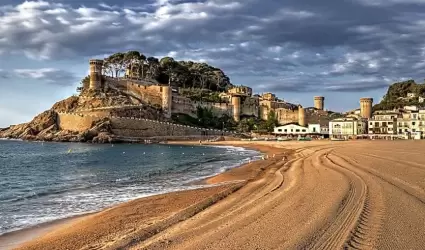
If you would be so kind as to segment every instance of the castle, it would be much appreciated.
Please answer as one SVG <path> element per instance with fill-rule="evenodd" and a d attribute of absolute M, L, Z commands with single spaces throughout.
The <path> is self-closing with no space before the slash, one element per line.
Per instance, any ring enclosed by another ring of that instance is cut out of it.
<path fill-rule="evenodd" d="M 236 86 L 219 95 L 222 101 L 217 103 L 200 101 L 194 101 L 186 97 L 179 94 L 177 90 L 173 90 L 171 86 L 162 84 L 157 82 L 135 79 L 137 72 L 133 75 L 131 71 L 127 69 L 125 77 L 119 78 L 115 78 L 102 75 L 103 69 L 103 60 L 93 59 L 89 61 L 90 67 L 90 81 L 89 86 L 84 87 L 97 91 L 101 91 L 111 88 L 115 88 L 137 97 L 147 104 L 161 108 L 165 116 L 169 118 L 173 114 L 185 114 L 196 118 L 196 112 L 198 107 L 208 108 L 212 110 L 213 114 L 219 117 L 224 115 L 228 115 L 238 122 L 244 117 L 255 117 L 263 120 L 267 120 L 271 112 L 274 112 L 279 124 L 297 123 L 304 127 L 309 123 L 327 123 L 330 119 L 322 119 L 327 117 L 328 112 L 324 110 L 324 104 L 325 98 L 322 96 L 314 96 L 314 107 L 305 108 L 300 105 L 295 105 L 279 99 L 272 93 L 265 93 L 261 95 L 253 95 L 252 88 L 245 86 Z"/>

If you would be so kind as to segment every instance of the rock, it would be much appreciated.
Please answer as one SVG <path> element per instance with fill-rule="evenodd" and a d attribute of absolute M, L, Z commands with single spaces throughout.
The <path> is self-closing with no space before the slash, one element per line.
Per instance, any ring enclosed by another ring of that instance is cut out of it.
<path fill-rule="evenodd" d="M 102 132 L 97 135 L 97 136 L 93 138 L 92 142 L 95 143 L 109 143 L 113 142 L 113 139 L 111 134 L 104 132 Z"/>

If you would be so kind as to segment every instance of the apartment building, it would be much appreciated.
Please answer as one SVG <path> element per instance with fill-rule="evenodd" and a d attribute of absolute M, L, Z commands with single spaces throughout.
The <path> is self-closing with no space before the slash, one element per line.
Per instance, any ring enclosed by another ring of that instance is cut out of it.
<path fill-rule="evenodd" d="M 390 135 L 396 135 L 398 131 L 397 130 L 397 118 L 401 116 L 401 114 L 397 112 L 392 112 L 383 111 L 385 112 L 375 113 L 372 118 L 368 120 L 368 134 L 371 135 L 383 136 Z"/>
<path fill-rule="evenodd" d="M 397 133 L 401 136 L 406 139 L 425 139 L 425 110 L 417 110 L 419 111 L 414 111 L 403 113 L 400 118 L 399 116 L 397 119 Z"/>
<path fill-rule="evenodd" d="M 367 121 L 366 119 L 351 117 L 347 117 L 345 118 L 341 118 L 335 119 L 329 122 L 329 136 L 332 138 L 344 139 L 348 139 L 357 137 L 357 135 L 362 135 L 367 134 Z"/>

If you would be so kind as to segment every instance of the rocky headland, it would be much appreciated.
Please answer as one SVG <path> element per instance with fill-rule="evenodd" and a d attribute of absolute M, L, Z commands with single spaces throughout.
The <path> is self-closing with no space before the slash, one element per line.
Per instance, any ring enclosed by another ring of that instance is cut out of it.
<path fill-rule="evenodd" d="M 12 125 L 6 128 L 0 129 L 0 138 L 46 141 L 69 142 L 97 142 L 101 143 L 110 142 L 117 142 L 120 140 L 114 134 L 112 130 L 110 117 L 142 117 L 148 119 L 162 121 L 169 121 L 163 115 L 160 109 L 144 104 L 141 100 L 120 91 L 110 89 L 106 92 L 93 92 L 87 91 L 77 96 L 72 96 L 53 105 L 51 109 L 47 110 L 36 116 L 29 122 L 16 125 Z M 91 113 L 97 110 L 107 110 L 108 117 L 104 117 L 93 122 L 89 128 L 81 131 L 74 131 L 61 129 L 59 125 L 59 114 L 64 113 L 85 114 L 88 110 Z"/>

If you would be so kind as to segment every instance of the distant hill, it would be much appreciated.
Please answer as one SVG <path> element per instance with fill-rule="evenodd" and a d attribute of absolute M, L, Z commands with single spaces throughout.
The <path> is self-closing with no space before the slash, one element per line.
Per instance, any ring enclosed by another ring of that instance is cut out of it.
<path fill-rule="evenodd" d="M 425 103 L 419 103 L 418 97 L 425 97 L 425 83 L 419 84 L 412 80 L 409 80 L 401 82 L 397 82 L 389 86 L 387 93 L 384 96 L 381 102 L 373 106 L 373 110 L 388 110 L 397 108 L 401 108 L 407 105 L 416 105 L 421 106 L 425 105 Z M 416 96 L 413 98 L 407 98 L 408 93 L 412 93 Z"/>

